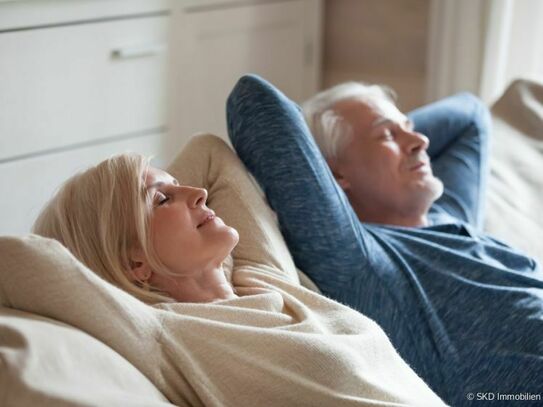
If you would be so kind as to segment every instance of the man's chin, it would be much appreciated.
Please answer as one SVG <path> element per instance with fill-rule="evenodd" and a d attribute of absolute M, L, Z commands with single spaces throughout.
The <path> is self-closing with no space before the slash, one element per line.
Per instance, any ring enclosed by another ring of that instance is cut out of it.
<path fill-rule="evenodd" d="M 434 202 L 441 197 L 444 191 L 444 186 L 443 182 L 439 179 L 433 176 L 432 175 L 431 181 L 430 179 L 428 183 L 428 187 L 430 198 L 432 203 Z"/>
<path fill-rule="evenodd" d="M 435 201 L 441 197 L 444 191 L 444 186 L 442 181 L 432 175 L 429 175 L 422 180 L 418 180 L 416 188 L 417 192 L 416 193 L 417 198 L 416 199 L 420 204 L 429 208 Z"/>

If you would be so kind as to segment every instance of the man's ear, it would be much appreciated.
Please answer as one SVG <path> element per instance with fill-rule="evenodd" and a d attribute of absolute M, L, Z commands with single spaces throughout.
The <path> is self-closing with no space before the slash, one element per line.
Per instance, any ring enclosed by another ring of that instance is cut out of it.
<path fill-rule="evenodd" d="M 350 185 L 349 181 L 345 178 L 339 173 L 332 172 L 336 180 L 336 181 L 342 189 L 346 192 L 348 192 L 350 189 Z"/>
<path fill-rule="evenodd" d="M 346 192 L 350 189 L 350 184 L 348 180 L 344 177 L 343 172 L 340 165 L 334 160 L 327 160 L 329 166 L 334 177 L 336 181 L 342 189 Z"/>
<path fill-rule="evenodd" d="M 148 281 L 152 275 L 152 271 L 141 249 L 132 250 L 130 258 L 130 267 L 129 274 L 131 278 L 134 282 L 139 282 L 143 283 Z"/>

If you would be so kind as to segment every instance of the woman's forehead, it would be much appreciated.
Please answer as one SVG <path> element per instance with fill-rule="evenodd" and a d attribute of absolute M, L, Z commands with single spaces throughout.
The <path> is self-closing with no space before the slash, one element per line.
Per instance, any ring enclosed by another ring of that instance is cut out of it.
<path fill-rule="evenodd" d="M 167 172 L 161 169 L 149 165 L 145 178 L 145 184 L 148 189 L 152 187 L 164 184 L 178 184 L 177 180 L 171 175 Z"/>

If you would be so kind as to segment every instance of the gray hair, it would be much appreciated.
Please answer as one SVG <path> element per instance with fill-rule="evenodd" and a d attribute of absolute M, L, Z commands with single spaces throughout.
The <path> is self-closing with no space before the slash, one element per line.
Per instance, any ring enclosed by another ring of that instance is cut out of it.
<path fill-rule="evenodd" d="M 334 107 L 338 102 L 346 100 L 360 100 L 364 101 L 384 99 L 394 104 L 396 100 L 396 94 L 391 88 L 381 85 L 372 85 L 360 82 L 347 82 L 335 86 L 319 93 L 302 104 L 303 113 L 310 130 L 321 152 L 326 159 L 336 159 L 339 153 L 346 145 L 352 136 L 352 127 L 345 119 L 336 113 Z"/>

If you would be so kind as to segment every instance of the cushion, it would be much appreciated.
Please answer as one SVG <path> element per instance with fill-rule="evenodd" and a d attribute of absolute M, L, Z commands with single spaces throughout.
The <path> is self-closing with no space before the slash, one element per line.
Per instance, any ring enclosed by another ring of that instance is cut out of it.
<path fill-rule="evenodd" d="M 527 80 L 515 80 L 493 106 L 493 133 L 492 152 L 490 160 L 490 174 L 487 192 L 485 230 L 492 235 L 538 259 L 543 263 L 543 225 L 541 192 L 543 187 L 543 84 Z"/>
<path fill-rule="evenodd" d="M 35 236 L 22 237 L 0 237 L 0 319 L 0 359 L 3 367 L 0 371 L 0 394 L 5 398 L 0 401 L 0 405 L 165 405 L 167 400 L 140 371 L 142 367 L 152 363 L 154 351 L 154 338 L 161 325 L 146 311 L 149 307 L 102 280 L 81 264 L 59 242 Z M 123 357 L 101 342 L 114 343 L 117 349 L 127 349 Z M 83 326 L 93 331 L 94 337 L 76 328 Z M 62 318 L 68 325 L 52 320 Z M 126 358 L 138 364 L 138 368 L 129 363 Z"/>
<path fill-rule="evenodd" d="M 4 307 L 0 307 L 0 381 L 1 405 L 26 405 L 53 406 L 76 405 L 120 405 L 149 406 L 170 405 L 167 400 L 143 374 L 117 353 L 91 336 L 66 324 L 32 314 Z"/>

